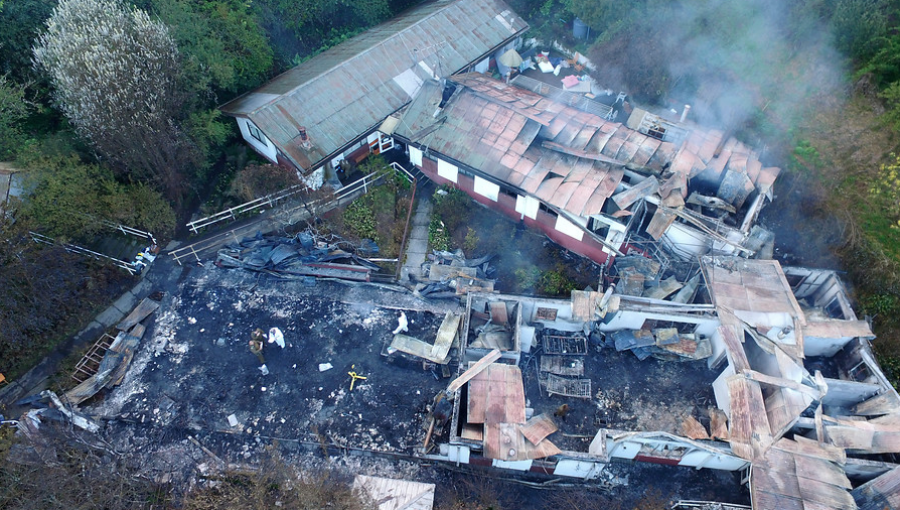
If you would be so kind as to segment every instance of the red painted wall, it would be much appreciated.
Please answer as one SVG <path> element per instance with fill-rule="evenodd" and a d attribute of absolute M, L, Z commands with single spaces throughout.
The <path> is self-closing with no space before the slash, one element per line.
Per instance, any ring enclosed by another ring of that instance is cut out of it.
<path fill-rule="evenodd" d="M 526 226 L 537 229 L 543 232 L 552 240 L 566 249 L 591 259 L 599 264 L 603 263 L 608 259 L 608 255 L 602 251 L 603 245 L 585 235 L 583 240 L 579 241 L 555 229 L 556 217 L 540 209 L 535 220 L 525 217 L 515 211 L 516 199 L 501 192 L 497 202 L 474 192 L 474 178 L 459 174 L 457 184 L 438 175 L 436 161 L 423 157 L 423 164 L 420 168 L 427 177 L 439 185 L 450 185 L 465 192 L 476 201 L 517 221 L 524 221 Z"/>

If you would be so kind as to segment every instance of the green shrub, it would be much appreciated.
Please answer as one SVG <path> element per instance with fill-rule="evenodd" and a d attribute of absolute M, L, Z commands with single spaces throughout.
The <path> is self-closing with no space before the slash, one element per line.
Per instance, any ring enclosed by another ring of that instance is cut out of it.
<path fill-rule="evenodd" d="M 535 266 L 529 266 L 527 267 L 519 268 L 515 270 L 515 277 L 516 279 L 515 286 L 518 292 L 522 292 L 536 287 L 541 278 L 541 270 Z"/>
<path fill-rule="evenodd" d="M 472 200 L 465 192 L 449 186 L 443 186 L 439 189 L 446 193 L 435 193 L 433 200 L 433 215 L 437 217 L 443 222 L 446 229 L 450 232 L 454 232 L 462 225 L 469 223 L 473 214 Z"/>
<path fill-rule="evenodd" d="M 560 267 L 555 270 L 544 272 L 539 279 L 538 289 L 540 293 L 553 296 L 560 296 L 569 294 L 573 289 L 577 288 L 575 282 L 564 273 Z"/>
<path fill-rule="evenodd" d="M 433 216 L 429 225 L 429 243 L 432 248 L 436 250 L 449 251 L 451 246 L 449 232 L 448 230 L 439 217 Z"/>
<path fill-rule="evenodd" d="M 344 212 L 343 218 L 344 226 L 354 235 L 361 239 L 371 239 L 379 242 L 379 237 L 377 231 L 374 212 L 367 202 L 362 200 L 356 200 L 348 206 Z"/>
<path fill-rule="evenodd" d="M 479 239 L 476 232 L 474 228 L 470 227 L 467 227 L 467 231 L 464 242 L 464 249 L 466 253 L 470 254 L 474 253 L 478 245 Z"/>

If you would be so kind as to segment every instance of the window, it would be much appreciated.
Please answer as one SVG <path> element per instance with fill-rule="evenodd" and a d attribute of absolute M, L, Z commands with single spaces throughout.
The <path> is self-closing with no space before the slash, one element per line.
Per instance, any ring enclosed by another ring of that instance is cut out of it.
<path fill-rule="evenodd" d="M 409 145 L 409 158 L 411 163 L 416 166 L 422 167 L 423 163 L 423 155 L 421 150 L 415 147 Z"/>
<path fill-rule="evenodd" d="M 584 231 L 577 225 L 561 216 L 557 216 L 555 228 L 556 230 L 569 236 L 579 241 L 583 240 Z"/>
<path fill-rule="evenodd" d="M 529 196 L 517 196 L 515 211 L 531 219 L 536 219 L 540 204 L 539 200 Z"/>
<path fill-rule="evenodd" d="M 248 132 L 250 135 L 252 137 L 265 145 L 267 145 L 266 139 L 259 129 L 254 125 L 252 123 L 248 123 L 247 126 Z"/>
<path fill-rule="evenodd" d="M 475 175 L 474 184 L 474 191 L 479 194 L 494 201 L 498 200 L 500 186 Z"/>
<path fill-rule="evenodd" d="M 442 159 L 437 159 L 437 171 L 438 175 L 454 183 L 458 183 L 458 174 L 459 172 L 458 167 Z"/>

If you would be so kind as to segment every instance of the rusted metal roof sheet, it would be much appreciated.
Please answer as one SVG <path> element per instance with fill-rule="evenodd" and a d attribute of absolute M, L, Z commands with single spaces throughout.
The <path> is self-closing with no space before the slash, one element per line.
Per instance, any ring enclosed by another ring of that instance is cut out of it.
<path fill-rule="evenodd" d="M 767 193 L 779 171 L 760 167 L 756 154 L 732 138 L 722 143 L 723 132 L 694 130 L 681 145 L 660 141 L 635 130 L 478 73 L 465 73 L 451 79 L 461 86 L 438 116 L 447 122 L 416 142 L 543 200 L 547 205 L 580 217 L 598 214 L 621 182 L 624 165 L 631 164 L 662 172 L 664 168 L 672 174 L 656 192 L 664 199 L 678 189 L 681 200 L 672 196 L 674 207 L 678 207 L 687 193 L 687 181 L 701 173 L 710 174 L 716 181 L 723 171 L 733 177 L 721 187 L 729 202 L 743 204 L 754 191 Z M 434 123 L 439 91 L 424 92 L 407 108 L 399 134 L 406 137 Z M 593 171 L 586 171 L 585 159 L 593 159 Z M 724 147 L 719 158 L 713 156 L 720 144 Z M 541 145 L 534 143 L 540 137 Z"/>
<path fill-rule="evenodd" d="M 785 313 L 801 320 L 805 325 L 805 317 L 793 294 L 779 263 L 774 260 L 754 260 L 713 257 L 703 257 L 702 265 L 713 302 L 718 307 L 723 307 L 737 312 L 742 311 Z"/>
<path fill-rule="evenodd" d="M 468 395 L 467 418 L 468 423 L 481 423 L 490 424 L 511 423 L 522 424 L 526 423 L 525 414 L 525 401 L 521 370 L 515 366 L 495 363 L 490 365 L 483 371 L 469 381 Z"/>
<path fill-rule="evenodd" d="M 465 67 L 497 46 L 526 29 L 528 25 L 501 0 L 439 0 L 423 4 L 318 55 L 260 87 L 220 107 L 222 113 L 248 118 L 299 167 L 308 169 L 375 126 L 412 99 L 419 85 L 437 75 L 444 77 Z M 297 126 L 306 127 L 313 147 L 305 149 L 299 144 Z"/>
<path fill-rule="evenodd" d="M 819 449 L 825 454 L 824 448 L 817 448 L 815 444 L 807 444 L 803 446 L 811 455 L 798 452 L 798 442 L 782 439 L 753 465 L 750 485 L 752 506 L 756 508 L 840 510 L 856 510 L 857 505 L 849 491 L 851 484 L 842 470 L 832 462 L 811 450 Z"/>
<path fill-rule="evenodd" d="M 548 436 L 559 429 L 549 414 L 542 414 L 533 417 L 524 425 L 519 427 L 523 435 L 533 444 L 537 445 Z"/>

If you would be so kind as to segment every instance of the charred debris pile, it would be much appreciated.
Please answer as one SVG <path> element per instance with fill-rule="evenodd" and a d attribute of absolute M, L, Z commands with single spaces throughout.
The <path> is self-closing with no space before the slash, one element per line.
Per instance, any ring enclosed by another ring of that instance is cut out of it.
<path fill-rule="evenodd" d="M 251 238 L 245 238 L 220 250 L 217 255 L 216 266 L 224 268 L 241 268 L 285 279 L 334 278 L 345 280 L 369 282 L 378 277 L 382 267 L 365 257 L 378 254 L 378 247 L 373 241 L 366 240 L 358 247 L 336 236 L 326 237 L 308 230 L 291 237 L 258 234 Z"/>

